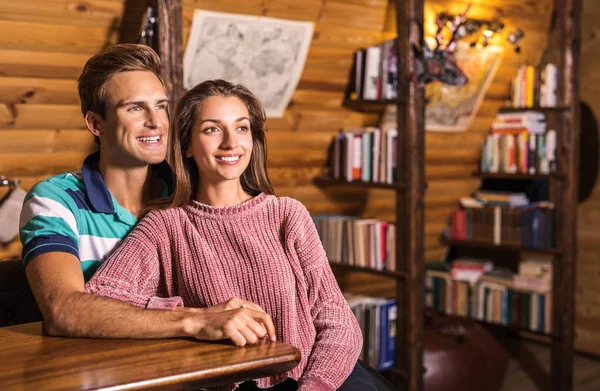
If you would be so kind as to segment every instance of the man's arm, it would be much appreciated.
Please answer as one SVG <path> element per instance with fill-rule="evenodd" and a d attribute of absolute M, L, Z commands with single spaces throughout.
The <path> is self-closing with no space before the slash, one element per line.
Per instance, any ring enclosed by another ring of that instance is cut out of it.
<path fill-rule="evenodd" d="M 85 293 L 84 288 L 84 279 L 79 260 L 72 254 L 56 252 L 42 254 L 30 260 L 26 267 L 27 278 L 44 318 L 47 332 L 52 335 L 63 336 L 109 338 L 161 338 L 185 336 L 205 340 L 231 339 L 238 346 L 255 343 L 266 334 L 275 340 L 275 330 L 270 316 L 257 306 L 247 303 L 247 308 L 239 308 L 246 303 L 237 298 L 206 310 L 196 309 L 183 309 L 171 311 L 142 309 L 121 301 Z"/>
<path fill-rule="evenodd" d="M 54 252 L 38 255 L 26 265 L 26 274 L 33 292 L 44 318 L 47 332 L 52 335 L 121 338 L 155 338 L 184 336 L 184 314 L 180 312 L 141 309 L 121 301 L 85 293 L 84 288 L 84 279 L 79 260 L 73 254 Z"/>

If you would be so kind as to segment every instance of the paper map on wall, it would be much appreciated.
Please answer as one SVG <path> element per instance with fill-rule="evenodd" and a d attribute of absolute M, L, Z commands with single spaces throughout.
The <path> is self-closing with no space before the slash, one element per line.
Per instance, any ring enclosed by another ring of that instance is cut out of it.
<path fill-rule="evenodd" d="M 483 49 L 471 48 L 462 42 L 457 48 L 455 55 L 458 64 L 469 80 L 466 85 L 459 87 L 450 86 L 436 82 L 427 85 L 425 94 L 428 100 L 425 117 L 425 128 L 429 131 L 467 131 L 476 115 L 488 88 L 500 64 L 502 55 L 502 48 L 491 46 Z"/>
<path fill-rule="evenodd" d="M 205 80 L 222 79 L 238 84 L 243 84 L 259 98 L 264 106 L 268 117 L 282 117 L 301 76 L 313 33 L 313 22 L 301 22 L 263 17 L 195 10 L 189 38 L 184 57 L 184 87 L 188 90 Z"/>

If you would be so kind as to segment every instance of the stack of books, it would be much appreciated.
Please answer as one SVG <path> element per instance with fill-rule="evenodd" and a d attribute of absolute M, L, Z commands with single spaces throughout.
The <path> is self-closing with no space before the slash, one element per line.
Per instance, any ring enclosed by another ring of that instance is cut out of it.
<path fill-rule="evenodd" d="M 396 271 L 396 230 L 394 224 L 374 219 L 362 219 L 339 215 L 314 215 L 312 217 L 328 258 L 329 262 L 377 270 Z"/>
<path fill-rule="evenodd" d="M 361 354 L 359 358 L 373 368 L 380 371 L 392 368 L 395 364 L 395 346 L 397 307 L 396 301 L 392 299 L 373 298 L 360 295 L 344 294 L 345 297 L 360 326 L 363 336 L 363 346 Z"/>
<path fill-rule="evenodd" d="M 497 115 L 490 132 L 487 136 L 481 151 L 481 164 L 480 168 L 481 172 L 500 173 L 547 174 L 556 171 L 556 131 L 552 129 L 546 131 L 545 114 L 533 111 L 526 111 L 517 113 L 501 113 Z"/>

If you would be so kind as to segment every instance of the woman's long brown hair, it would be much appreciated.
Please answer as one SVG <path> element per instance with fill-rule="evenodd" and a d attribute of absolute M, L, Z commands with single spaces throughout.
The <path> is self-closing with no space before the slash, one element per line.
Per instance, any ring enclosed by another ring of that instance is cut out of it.
<path fill-rule="evenodd" d="M 267 172 L 266 161 L 266 115 L 261 103 L 245 86 L 237 85 L 221 79 L 206 81 L 189 90 L 180 100 L 177 105 L 174 123 L 174 132 L 170 151 L 171 155 L 169 159 L 172 163 L 175 179 L 175 187 L 174 192 L 170 197 L 159 200 L 149 207 L 158 208 L 180 207 L 188 204 L 196 193 L 199 182 L 199 174 L 197 166 L 192 157 L 186 159 L 185 155 L 191 144 L 192 131 L 198 115 L 205 100 L 213 96 L 230 97 L 237 97 L 244 103 L 248 110 L 250 118 L 250 126 L 253 143 L 253 148 L 248 166 L 242 175 L 240 179 L 243 190 L 248 194 L 255 196 L 261 193 L 275 194 Z"/>

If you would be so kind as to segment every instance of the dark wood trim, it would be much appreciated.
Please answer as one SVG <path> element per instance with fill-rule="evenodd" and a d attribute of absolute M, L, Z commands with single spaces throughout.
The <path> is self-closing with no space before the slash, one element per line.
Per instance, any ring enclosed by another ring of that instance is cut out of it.
<path fill-rule="evenodd" d="M 398 183 L 392 184 L 372 182 L 352 181 L 348 181 L 343 179 L 339 179 L 323 177 L 317 177 L 313 179 L 314 184 L 322 187 L 331 186 L 346 186 L 361 187 L 367 189 L 376 188 L 383 189 L 387 189 L 402 190 L 406 188 L 406 184 Z"/>
<path fill-rule="evenodd" d="M 516 252 L 535 252 L 547 254 L 559 254 L 562 252 L 561 249 L 556 248 L 548 249 L 536 248 L 532 248 L 515 245 L 501 244 L 497 245 L 490 241 L 461 240 L 451 239 L 442 239 L 442 243 L 446 245 L 453 245 L 457 246 L 474 248 L 491 249 L 499 251 Z"/>
<path fill-rule="evenodd" d="M 500 113 L 510 113 L 514 112 L 516 113 L 530 111 L 534 111 L 546 113 L 556 113 L 560 114 L 561 113 L 569 110 L 569 106 L 562 106 L 558 107 L 532 107 L 526 108 L 508 107 L 504 107 L 499 110 Z"/>
<path fill-rule="evenodd" d="M 582 0 L 554 0 L 554 9 L 556 16 L 555 26 L 558 30 L 560 55 L 558 62 L 558 105 L 568 107 L 561 117 L 558 135 L 557 157 L 559 166 L 566 174 L 565 179 L 553 187 L 555 205 L 560 213 L 556 214 L 556 226 L 557 246 L 562 249 L 562 256 L 555 257 L 553 279 L 553 332 L 561 338 L 552 341 L 551 386 L 552 391 L 568 391 L 573 389 L 573 369 L 575 305 L 575 265 L 577 254 L 577 201 L 579 160 L 580 106 L 579 89 L 580 16 L 582 5 Z"/>
<path fill-rule="evenodd" d="M 543 174 L 534 174 L 512 173 L 496 173 L 476 171 L 472 175 L 481 178 L 499 179 L 522 180 L 534 180 L 545 179 L 549 180 L 552 178 L 561 178 L 565 176 L 559 173 Z"/>
<path fill-rule="evenodd" d="M 415 56 L 414 47 L 420 47 L 423 41 L 423 19 L 424 7 L 423 0 L 396 1 L 397 46 L 399 51 L 397 96 L 404 98 L 406 104 L 397 106 L 398 152 L 397 157 L 398 177 L 395 181 L 406 184 L 407 192 L 397 192 L 396 210 L 398 223 L 397 230 L 398 270 L 406 273 L 408 277 L 407 284 L 397 284 L 398 309 L 397 358 L 407 374 L 406 384 L 403 388 L 415 391 L 423 391 L 423 349 L 424 305 L 424 238 L 425 140 L 424 117 L 425 111 L 424 88 L 417 85 L 415 75 Z"/>
<path fill-rule="evenodd" d="M 385 105 L 403 105 L 407 102 L 403 99 L 390 99 L 370 100 L 366 100 L 362 99 L 356 100 L 347 99 L 342 102 L 343 106 L 349 109 L 356 111 L 362 112 L 377 111 L 381 111 Z"/>
<path fill-rule="evenodd" d="M 406 274 L 400 271 L 379 270 L 371 268 L 350 265 L 338 263 L 330 262 L 331 267 L 332 269 L 343 270 L 373 274 L 394 278 L 399 279 L 406 279 Z"/>

